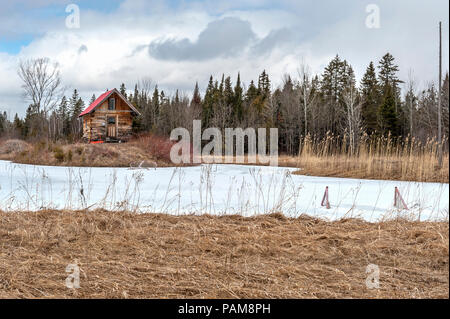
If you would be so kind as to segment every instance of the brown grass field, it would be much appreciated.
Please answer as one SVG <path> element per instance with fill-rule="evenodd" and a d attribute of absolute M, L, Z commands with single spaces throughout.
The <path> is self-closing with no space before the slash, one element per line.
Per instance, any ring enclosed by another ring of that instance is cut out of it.
<path fill-rule="evenodd" d="M 28 212 L 0 213 L 0 298 L 449 298 L 449 222 L 417 222 L 402 220 L 373 223 L 352 219 L 329 222 L 304 216 L 296 219 L 288 219 L 279 214 L 247 218 L 236 216 L 173 216 L 161 214 L 135 214 L 124 212 L 41 211 L 36 213 Z M 80 289 L 65 288 L 66 265 L 76 262 L 80 267 Z M 380 270 L 379 289 L 368 289 L 365 285 L 367 264 L 377 264 Z"/>
<path fill-rule="evenodd" d="M 20 140 L 12 140 L 0 141 L 0 159 L 25 164 L 61 166 L 94 167 L 126 167 L 143 165 L 141 167 L 162 167 L 175 166 L 170 160 L 170 151 L 171 143 L 161 138 L 152 136 L 144 137 L 134 139 L 127 143 L 110 143 L 98 144 L 76 143 L 57 143 L 42 141 L 31 143 Z"/>
<path fill-rule="evenodd" d="M 324 138 L 316 138 L 309 136 L 302 140 L 300 152 L 297 156 L 279 154 L 278 166 L 300 168 L 294 174 L 317 176 L 410 181 L 449 183 L 449 162 L 448 141 L 446 137 L 441 145 L 432 139 L 424 143 L 408 137 L 398 142 L 390 137 L 370 138 L 362 134 L 356 148 L 352 149 L 349 145 L 348 138 L 329 135 Z M 117 144 L 62 144 L 43 141 L 33 143 L 17 140 L 10 140 L 0 141 L 0 160 L 10 160 L 17 163 L 45 165 L 68 166 L 113 167 L 135 167 L 141 165 L 145 167 L 162 167 L 175 166 L 170 159 L 170 149 L 173 144 L 166 138 L 156 136 L 149 134 L 145 134 L 136 137 L 127 143 Z M 218 160 L 225 163 L 225 157 L 212 155 L 207 158 L 211 161 Z M 261 163 L 248 163 L 248 157 L 244 156 L 241 164 L 262 165 Z M 443 165 L 439 165 L 439 152 L 442 148 Z M 237 163 L 237 158 L 233 157 L 230 162 Z"/>

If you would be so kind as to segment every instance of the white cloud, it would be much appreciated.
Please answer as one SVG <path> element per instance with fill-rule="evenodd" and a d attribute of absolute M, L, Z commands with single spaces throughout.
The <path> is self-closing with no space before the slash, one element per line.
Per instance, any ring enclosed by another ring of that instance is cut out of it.
<path fill-rule="evenodd" d="M 26 104 L 21 98 L 21 84 L 16 72 L 19 59 L 44 56 L 59 63 L 64 83 L 71 90 L 77 87 L 86 103 L 94 92 L 97 96 L 107 88 L 118 87 L 123 81 L 130 90 L 141 77 L 149 77 L 165 91 L 172 92 L 176 89 L 190 93 L 196 81 L 204 89 L 211 73 L 217 79 L 224 73 L 231 76 L 234 81 L 240 70 L 242 80 L 247 84 L 264 69 L 268 71 L 274 86 L 279 85 L 285 72 L 295 76 L 301 57 L 309 64 L 313 73 L 321 73 L 326 63 L 338 53 L 352 64 L 359 78 L 371 60 L 377 62 L 385 52 L 392 51 L 400 66 L 401 76 L 406 77 L 409 68 L 414 68 L 416 76 L 427 82 L 435 77 L 436 29 L 438 19 L 444 20 L 444 70 L 448 69 L 448 34 L 448 13 L 441 12 L 448 4 L 426 6 L 421 3 L 411 1 L 412 5 L 406 7 L 381 1 L 381 30 L 370 30 L 364 27 L 366 13 L 364 4 L 337 6 L 334 1 L 312 5 L 310 1 L 283 2 L 276 8 L 268 8 L 266 3 L 262 4 L 234 2 L 181 3 L 178 7 L 169 7 L 164 1 L 155 1 L 127 0 L 116 11 L 105 13 L 89 10 L 81 10 L 81 29 L 66 29 L 62 16 L 45 24 L 42 36 L 36 38 L 16 55 L 0 53 L 0 109 L 5 109 L 13 115 L 17 110 L 21 115 L 25 112 Z M 148 45 L 165 43 L 166 47 L 154 46 L 153 56 L 149 54 Z M 228 37 L 214 37 L 226 29 Z M 33 27 L 33 21 L 27 21 L 28 28 Z"/>

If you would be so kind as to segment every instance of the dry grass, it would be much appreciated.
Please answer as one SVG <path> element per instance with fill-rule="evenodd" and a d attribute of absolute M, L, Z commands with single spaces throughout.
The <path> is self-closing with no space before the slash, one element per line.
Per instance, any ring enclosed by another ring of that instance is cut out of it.
<path fill-rule="evenodd" d="M 167 157 L 163 157 L 161 150 L 157 153 L 151 152 L 155 149 L 146 148 L 144 144 L 140 144 L 136 141 L 125 143 L 115 144 L 111 143 L 105 144 L 86 144 L 82 143 L 68 144 L 55 143 L 43 141 L 32 144 L 21 141 L 20 147 L 11 148 L 10 145 L 16 145 L 15 140 L 8 140 L 0 144 L 0 159 L 6 160 L 10 160 L 17 163 L 27 164 L 59 166 L 100 167 L 133 167 L 141 165 L 148 167 L 163 167 L 174 166 Z"/>
<path fill-rule="evenodd" d="M 293 174 L 318 176 L 392 180 L 449 183 L 449 163 L 448 140 L 444 138 L 443 147 L 443 167 L 438 166 L 438 153 L 440 146 L 435 140 L 429 140 L 424 144 L 412 138 L 405 138 L 400 143 L 389 137 L 370 138 L 366 135 L 362 134 L 355 149 L 351 148 L 347 137 L 343 137 L 329 135 L 325 138 L 317 139 L 308 135 L 302 142 L 300 156 L 278 155 L 278 166 L 301 168 Z M 149 134 L 145 134 L 132 139 L 129 143 L 119 144 L 57 144 L 41 142 L 32 145 L 16 140 L 8 140 L 0 143 L 0 159 L 11 160 L 18 163 L 65 166 L 119 167 L 137 166 L 141 163 L 145 166 L 156 167 L 178 166 L 171 162 L 169 154 L 172 143 L 167 139 Z M 209 156 L 207 160 L 227 163 L 225 156 Z M 249 163 L 247 154 L 243 159 L 243 164 L 258 165 L 270 165 L 258 163 Z M 233 157 L 229 162 L 237 164 L 237 159 Z M 206 162 L 206 156 L 202 160 Z"/>
<path fill-rule="evenodd" d="M 0 213 L 0 298 L 258 298 L 449 298 L 449 225 L 445 222 L 416 222 L 398 220 L 373 224 L 354 219 L 328 222 L 307 217 L 288 219 L 279 214 L 249 218 L 237 216 L 172 216 L 160 214 L 140 214 L 99 211 L 92 212 L 43 211 L 35 213 Z M 81 267 L 80 289 L 65 288 L 66 265 L 75 262 Z M 367 289 L 365 285 L 366 275 L 365 271 L 368 264 L 377 264 L 380 268 L 380 289 Z"/>
<path fill-rule="evenodd" d="M 407 138 L 398 143 L 390 137 L 370 138 L 366 135 L 362 135 L 355 149 L 351 150 L 348 140 L 329 135 L 324 139 L 315 139 L 309 136 L 303 141 L 301 153 L 298 158 L 297 167 L 302 168 L 295 174 L 318 176 L 341 177 L 372 179 L 395 180 L 449 183 L 449 166 L 448 139 L 443 141 L 443 165 L 439 168 L 438 161 L 438 154 L 440 146 L 435 140 L 429 140 L 424 144 L 412 138 Z"/>
<path fill-rule="evenodd" d="M 31 147 L 32 146 L 22 140 L 15 139 L 12 139 L 8 140 L 0 141 L 0 154 L 5 156 L 12 155 L 23 152 L 29 151 Z"/>

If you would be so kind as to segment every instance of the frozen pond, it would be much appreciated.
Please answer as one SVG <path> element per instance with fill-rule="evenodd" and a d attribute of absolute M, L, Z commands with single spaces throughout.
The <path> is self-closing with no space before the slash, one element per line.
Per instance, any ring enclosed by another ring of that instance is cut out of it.
<path fill-rule="evenodd" d="M 7 211 L 24 210 L 37 210 L 43 208 L 71 209 L 100 208 L 115 210 L 130 210 L 140 212 L 160 212 L 174 214 L 196 213 L 225 214 L 240 214 L 246 216 L 276 212 L 281 212 L 287 216 L 294 217 L 304 214 L 333 220 L 343 217 L 359 217 L 369 221 L 375 221 L 400 215 L 422 220 L 448 220 L 449 202 L 449 184 L 387 181 L 319 177 L 292 175 L 293 169 L 287 168 L 238 165 L 205 165 L 193 167 L 145 169 L 56 167 L 16 164 L 6 161 L 0 161 L 0 209 Z M 399 210 L 393 206 L 395 186 L 399 190 L 410 210 Z M 326 185 L 329 187 L 329 195 L 330 209 L 320 206 Z"/>

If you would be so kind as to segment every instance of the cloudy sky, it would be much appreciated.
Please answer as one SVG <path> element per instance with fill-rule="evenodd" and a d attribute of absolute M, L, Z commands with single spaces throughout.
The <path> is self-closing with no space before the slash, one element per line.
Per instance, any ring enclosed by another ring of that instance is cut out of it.
<path fill-rule="evenodd" d="M 139 79 L 148 78 L 168 93 L 173 93 L 176 88 L 189 95 L 196 80 L 203 91 L 210 76 L 219 77 L 224 73 L 231 76 L 234 81 L 239 70 L 243 81 L 247 84 L 265 69 L 269 74 L 274 87 L 280 85 L 284 74 L 295 76 L 302 60 L 309 65 L 313 73 L 321 74 L 324 67 L 337 53 L 351 63 L 359 80 L 370 61 L 378 62 L 385 52 L 392 52 L 400 68 L 400 77 L 406 80 L 411 69 L 419 85 L 423 86 L 437 78 L 437 60 L 438 20 L 443 22 L 443 51 L 444 71 L 448 70 L 449 52 L 448 48 L 449 0 L 367 0 L 338 1 L 332 0 L 283 0 L 279 1 L 257 0 L 164 1 L 124 0 L 76 1 L 54 0 L 0 0 L 0 110 L 23 115 L 27 105 L 22 96 L 21 82 L 16 72 L 20 60 L 46 56 L 59 65 L 68 96 L 75 87 L 86 101 L 93 94 L 99 95 L 108 88 L 118 87 L 123 81 L 130 90 Z M 76 4 L 80 11 L 80 28 L 67 28 L 66 21 L 73 11 L 66 12 L 69 4 Z M 365 11 L 371 3 L 379 7 L 380 28 L 367 28 L 366 23 L 367 17 L 375 12 Z"/>

